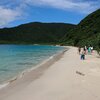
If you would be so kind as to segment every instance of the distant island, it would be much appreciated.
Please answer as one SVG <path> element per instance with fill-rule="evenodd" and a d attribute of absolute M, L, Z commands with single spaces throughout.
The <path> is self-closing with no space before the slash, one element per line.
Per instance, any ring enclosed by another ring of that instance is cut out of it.
<path fill-rule="evenodd" d="M 26 24 L 18 25 L 20 26 L 10 28 L 6 28 L 0 29 L 0 44 L 51 44 L 58 45 L 56 44 L 63 45 L 81 46 L 83 46 L 87 45 L 87 46 L 91 45 L 98 49 L 100 48 L 100 9 L 99 9 L 94 12 L 90 14 L 85 18 L 77 25 L 62 23 L 46 23 L 34 22 Z"/>

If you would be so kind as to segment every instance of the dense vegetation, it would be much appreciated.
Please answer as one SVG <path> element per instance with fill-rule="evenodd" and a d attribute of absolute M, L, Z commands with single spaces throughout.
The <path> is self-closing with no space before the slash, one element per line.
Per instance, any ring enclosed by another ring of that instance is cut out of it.
<path fill-rule="evenodd" d="M 31 43 L 39 44 L 37 43 L 42 44 L 57 44 L 62 37 L 66 34 L 69 33 L 70 29 L 74 28 L 76 26 L 71 24 L 57 23 L 44 23 L 34 22 L 32 23 L 24 24 L 16 27 L 10 28 L 8 28 L 0 29 L 0 43 L 18 43 L 18 44 L 20 43 L 31 44 L 29 43 L 33 44 Z"/>
<path fill-rule="evenodd" d="M 89 15 L 79 23 L 76 27 L 77 28 L 75 28 L 69 32 L 70 33 L 65 35 L 65 36 L 61 42 L 61 44 L 63 40 L 63 42 L 64 46 L 65 44 L 68 45 L 83 46 L 87 45 L 87 46 L 91 45 L 95 47 L 96 48 L 100 48 L 100 9 L 98 9 L 98 10 Z"/>
<path fill-rule="evenodd" d="M 85 18 L 77 25 L 68 24 L 60 23 L 43 23 L 35 22 L 21 25 L 16 27 L 10 28 L 8 28 L 0 29 L 0 43 L 26 43 L 30 44 L 34 43 L 38 44 L 53 44 L 70 45 L 79 46 L 83 46 L 87 45 L 87 46 L 91 45 L 95 47 L 95 48 L 99 50 L 100 48 L 100 9 L 98 9 L 98 10 L 92 13 Z"/>

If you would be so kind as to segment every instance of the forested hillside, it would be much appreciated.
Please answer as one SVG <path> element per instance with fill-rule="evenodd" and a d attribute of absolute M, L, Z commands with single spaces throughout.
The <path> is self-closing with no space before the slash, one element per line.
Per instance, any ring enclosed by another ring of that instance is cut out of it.
<path fill-rule="evenodd" d="M 100 9 L 98 9 L 98 10 L 92 13 L 85 18 L 78 24 L 76 28 L 70 31 L 69 34 L 66 34 L 63 39 L 62 41 L 61 39 L 62 44 L 67 45 L 83 46 L 87 45 L 87 46 L 91 45 L 97 48 L 99 47 L 100 49 Z"/>
<path fill-rule="evenodd" d="M 15 27 L 11 28 L 8 28 L 0 29 L 0 43 L 19 43 L 17 44 L 21 43 L 24 44 L 22 43 L 29 44 L 35 43 L 38 44 L 36 43 L 43 44 L 57 44 L 62 37 L 66 34 L 69 33 L 70 30 L 76 27 L 75 26 L 75 25 L 70 24 L 58 23 L 44 23 L 35 22 L 31 23 L 25 24 Z"/>

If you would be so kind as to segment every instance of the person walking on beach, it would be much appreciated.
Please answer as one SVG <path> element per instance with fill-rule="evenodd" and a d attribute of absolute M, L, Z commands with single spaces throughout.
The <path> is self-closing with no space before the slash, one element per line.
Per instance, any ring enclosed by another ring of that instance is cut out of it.
<path fill-rule="evenodd" d="M 91 46 L 91 53 L 93 53 L 93 46 Z"/>
<path fill-rule="evenodd" d="M 91 47 L 88 47 L 88 53 L 91 54 Z"/>
<path fill-rule="evenodd" d="M 80 46 L 79 48 L 78 46 L 78 52 L 80 55 L 81 50 Z"/>
<path fill-rule="evenodd" d="M 86 46 L 82 49 L 84 49 L 85 54 L 87 54 L 87 47 Z"/>
<path fill-rule="evenodd" d="M 85 56 L 86 52 L 84 49 L 84 47 L 81 52 L 81 60 L 85 60 Z"/>

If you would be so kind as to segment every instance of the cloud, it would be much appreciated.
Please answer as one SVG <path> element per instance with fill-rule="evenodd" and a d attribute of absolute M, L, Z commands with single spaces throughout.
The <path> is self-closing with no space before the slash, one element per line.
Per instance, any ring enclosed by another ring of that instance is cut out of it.
<path fill-rule="evenodd" d="M 27 7 L 31 5 L 31 6 L 35 6 L 46 7 L 59 9 L 67 11 L 71 11 L 75 13 L 76 12 L 81 14 L 85 14 L 92 13 L 90 12 L 97 10 L 95 9 L 100 8 L 100 0 L 0 0 L 0 27 L 3 27 L 14 21 L 19 20 L 24 16 L 28 14 L 29 13 L 24 11 L 27 11 Z"/>
<path fill-rule="evenodd" d="M 100 0 L 26 0 L 26 3 L 31 4 L 29 5 L 42 6 L 52 7 L 55 8 L 70 11 L 68 10 L 72 11 L 75 11 L 79 13 L 83 13 L 87 14 L 95 10 L 99 7 L 100 7 Z"/>
<path fill-rule="evenodd" d="M 5 8 L 5 7 L 0 6 L 0 27 L 4 26 L 13 21 L 19 19 L 20 15 L 21 17 L 21 12 L 20 12 L 16 9 Z"/>
<path fill-rule="evenodd" d="M 24 5 L 23 0 L 1 0 L 0 5 L 0 27 L 4 27 L 8 25 L 8 24 L 17 20 L 23 19 L 21 18 L 25 15 L 24 14 L 25 3 Z"/>

